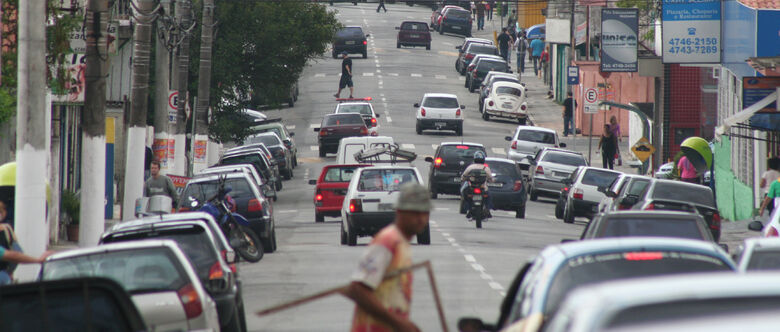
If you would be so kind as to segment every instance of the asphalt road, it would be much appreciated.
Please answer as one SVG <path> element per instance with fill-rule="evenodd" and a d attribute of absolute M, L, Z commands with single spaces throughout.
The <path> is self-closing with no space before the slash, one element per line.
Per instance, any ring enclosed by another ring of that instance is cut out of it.
<path fill-rule="evenodd" d="M 300 163 L 292 179 L 286 182 L 274 206 L 279 252 L 266 255 L 260 263 L 241 265 L 248 326 L 251 331 L 344 331 L 349 329 L 354 306 L 348 299 L 335 296 L 265 317 L 256 317 L 253 313 L 267 307 L 347 283 L 369 238 L 359 238 L 357 248 L 339 245 L 339 218 L 326 218 L 326 223 L 314 223 L 313 188 L 307 182 L 319 175 L 322 166 L 334 162 L 335 157 L 317 158 L 317 135 L 311 128 L 318 127 L 323 115 L 332 112 L 336 103 L 332 95 L 336 92 L 340 73 L 340 59 L 332 59 L 329 52 L 304 70 L 300 83 L 300 97 L 294 108 L 267 112 L 272 117 L 281 116 L 295 135 Z M 387 5 L 388 13 L 375 13 L 376 4 L 361 4 L 357 6 L 347 3 L 334 6 L 343 25 L 360 25 L 370 34 L 367 59 L 353 57 L 355 97 L 372 96 L 375 109 L 380 115 L 380 135 L 392 136 L 404 148 L 414 150 L 420 157 L 413 163 L 427 179 L 429 166 L 423 159 L 434 152 L 436 144 L 449 141 L 479 142 L 485 145 L 489 156 L 504 157 L 509 144 L 503 139 L 517 127 L 517 122 L 499 121 L 484 122 L 479 116 L 476 93 L 469 93 L 463 86 L 463 78 L 453 69 L 457 53 L 454 47 L 460 44 L 463 37 L 434 32 L 431 51 L 426 51 L 424 47 L 396 49 L 396 27 L 404 20 L 430 21 L 430 8 Z M 478 229 L 457 212 L 457 196 L 440 195 L 431 214 L 431 246 L 413 246 L 414 262 L 431 260 L 450 331 L 455 331 L 458 317 L 475 316 L 491 321 L 496 319 L 504 291 L 522 264 L 546 245 L 579 236 L 585 223 L 566 224 L 554 218 L 554 200 L 528 201 L 526 219 L 517 219 L 508 211 L 495 211 L 491 220 Z M 425 92 L 455 93 L 466 108 L 463 138 L 450 132 L 414 134 L 414 105 Z M 441 331 L 428 278 L 422 270 L 415 273 L 412 320 L 425 331 Z M 490 31 L 491 23 L 499 23 L 486 21 L 486 31 Z"/>

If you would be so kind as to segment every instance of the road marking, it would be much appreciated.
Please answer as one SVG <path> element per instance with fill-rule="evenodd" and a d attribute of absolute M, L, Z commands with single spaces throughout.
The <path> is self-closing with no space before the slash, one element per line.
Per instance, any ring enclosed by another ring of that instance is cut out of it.
<path fill-rule="evenodd" d="M 506 292 L 505 291 L 501 291 L 499 292 L 502 297 L 505 297 L 506 296 Z"/>
<path fill-rule="evenodd" d="M 381 65 L 377 63 L 376 66 L 377 68 L 381 68 Z"/>
<path fill-rule="evenodd" d="M 365 72 L 364 71 L 363 76 L 374 76 L 374 73 L 372 72 Z"/>
<path fill-rule="evenodd" d="M 552 219 L 557 220 L 558 218 L 556 216 L 552 215 L 547 215 L 546 216 L 548 219 Z"/>
<path fill-rule="evenodd" d="M 397 51 L 404 53 L 411 53 L 411 51 L 409 50 L 404 49 L 400 49 Z"/>
<path fill-rule="evenodd" d="M 310 149 L 313 151 L 318 151 L 318 146 L 310 146 Z"/>
<path fill-rule="evenodd" d="M 388 73 L 389 76 L 394 76 L 396 77 L 400 75 L 397 73 Z"/>
<path fill-rule="evenodd" d="M 288 125 L 285 127 L 289 130 L 293 130 L 297 127 L 294 125 Z"/>
<path fill-rule="evenodd" d="M 449 46 L 453 46 L 455 45 L 449 42 L 443 42 L 442 44 Z"/>
<path fill-rule="evenodd" d="M 459 54 L 457 52 L 443 51 L 438 51 L 438 54 L 450 56 L 457 57 Z"/>
<path fill-rule="evenodd" d="M 494 281 L 493 281 L 489 283 L 489 285 L 492 289 L 497 290 L 503 290 L 503 287 L 498 283 Z"/>
<path fill-rule="evenodd" d="M 380 96 L 383 97 L 385 96 L 384 93 L 380 93 Z M 384 102 L 384 97 L 383 100 Z"/>
<path fill-rule="evenodd" d="M 422 75 L 418 73 L 413 73 L 412 72 L 411 77 L 422 77 Z"/>
<path fill-rule="evenodd" d="M 442 233 L 442 235 L 446 237 L 450 237 L 450 234 L 448 233 Z"/>
<path fill-rule="evenodd" d="M 439 145 L 437 144 L 432 144 L 432 147 L 435 151 L 437 149 Z"/>
<path fill-rule="evenodd" d="M 304 176 L 304 180 L 307 181 L 308 181 L 310 173 L 310 169 L 307 168 L 305 171 Z"/>
<path fill-rule="evenodd" d="M 480 277 L 484 280 L 488 280 L 492 281 L 492 276 L 488 274 L 483 271 L 482 271 L 480 275 Z"/>
<path fill-rule="evenodd" d="M 382 102 L 386 102 L 388 100 L 384 97 L 381 98 Z"/>
<path fill-rule="evenodd" d="M 383 81 L 381 80 L 379 80 L 378 83 L 378 85 L 383 85 Z"/>
<path fill-rule="evenodd" d="M 455 241 L 455 239 L 451 238 L 446 238 L 450 243 L 454 243 Z"/>
<path fill-rule="evenodd" d="M 457 252 L 458 251 L 461 253 L 465 253 L 465 250 L 462 248 L 457 248 Z"/>
<path fill-rule="evenodd" d="M 471 265 L 473 269 L 477 270 L 475 271 L 480 271 L 480 272 L 485 270 L 483 266 L 480 264 L 476 263 L 472 263 Z"/>
<path fill-rule="evenodd" d="M 376 73 L 381 73 L 381 71 L 382 70 L 378 69 L 377 68 Z M 381 78 L 381 75 L 380 76 Z"/>
<path fill-rule="evenodd" d="M 296 213 L 300 211 L 297 210 L 281 210 L 277 211 L 274 212 L 278 213 Z"/>
<path fill-rule="evenodd" d="M 320 126 L 321 125 L 317 123 L 314 123 L 310 124 L 309 128 L 311 129 L 316 128 Z"/>
<path fill-rule="evenodd" d="M 471 263 L 475 263 L 476 261 L 475 257 L 472 255 L 464 255 L 464 257 L 466 261 Z"/>
<path fill-rule="evenodd" d="M 415 145 L 414 144 L 410 144 L 406 143 L 405 144 L 401 144 L 401 147 L 404 149 L 415 149 Z M 436 208 L 436 210 L 450 210 L 447 208 Z"/>
<path fill-rule="evenodd" d="M 379 63 L 379 62 L 378 58 L 375 58 L 375 63 Z"/>
<path fill-rule="evenodd" d="M 494 147 L 490 150 L 494 153 L 501 155 L 505 155 L 506 153 L 504 149 L 505 148 L 500 148 Z"/>
<path fill-rule="evenodd" d="M 386 121 L 389 123 L 393 122 L 391 121 L 393 120 L 389 117 L 386 117 Z"/>
<path fill-rule="evenodd" d="M 320 77 L 324 77 L 327 75 L 324 73 L 318 73 L 313 76 L 316 78 Z"/>
<path fill-rule="evenodd" d="M 435 225 L 437 225 L 437 222 L 435 221 L 430 221 L 430 224 Z"/>

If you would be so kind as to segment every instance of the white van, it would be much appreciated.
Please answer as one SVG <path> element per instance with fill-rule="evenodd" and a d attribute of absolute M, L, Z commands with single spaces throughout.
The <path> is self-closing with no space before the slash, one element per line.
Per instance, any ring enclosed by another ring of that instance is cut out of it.
<path fill-rule="evenodd" d="M 393 138 L 388 136 L 377 136 L 373 137 L 367 136 L 362 136 L 360 137 L 349 137 L 341 139 L 339 145 L 337 153 L 336 164 L 358 164 L 353 155 L 361 150 L 375 148 L 388 146 L 394 144 Z"/>

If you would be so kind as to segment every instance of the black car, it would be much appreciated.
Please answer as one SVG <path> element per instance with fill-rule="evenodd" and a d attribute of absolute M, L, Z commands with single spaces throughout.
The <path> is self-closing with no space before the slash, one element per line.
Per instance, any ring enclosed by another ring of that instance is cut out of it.
<path fill-rule="evenodd" d="M 466 10 L 458 8 L 445 8 L 442 14 L 438 28 L 439 34 L 443 34 L 445 32 L 451 32 L 469 37 L 471 36 L 472 18 L 470 10 Z"/>
<path fill-rule="evenodd" d="M 488 184 L 489 190 L 492 200 L 494 209 L 501 210 L 516 211 L 516 218 L 525 218 L 527 195 L 524 182 L 518 164 L 512 160 L 503 158 L 486 158 L 485 162 L 493 173 L 493 182 Z"/>
<path fill-rule="evenodd" d="M 319 133 L 319 157 L 325 157 L 326 153 L 336 153 L 341 139 L 346 137 L 361 136 L 368 136 L 368 129 L 362 116 L 358 113 L 342 113 L 340 114 L 331 114 L 325 115 L 319 128 L 314 128 L 314 131 Z"/>
<path fill-rule="evenodd" d="M 259 148 L 252 149 L 229 151 L 223 155 L 217 165 L 250 164 L 254 166 L 256 170 L 264 179 L 266 183 L 274 184 L 274 191 L 281 190 L 283 186 L 281 177 L 279 175 L 278 167 L 271 162 L 267 157 L 266 153 Z"/>
<path fill-rule="evenodd" d="M 465 10 L 470 11 L 471 7 L 471 1 L 465 0 L 443 0 L 441 5 L 444 6 L 452 5 L 454 6 L 458 6 L 464 9 Z"/>
<path fill-rule="evenodd" d="M 347 26 L 335 33 L 332 48 L 332 54 L 333 58 L 337 58 L 340 53 L 345 51 L 351 54 L 358 53 L 362 54 L 362 58 L 367 58 L 367 39 L 370 35 L 364 33 L 361 27 L 357 26 Z"/>
<path fill-rule="evenodd" d="M 476 42 L 471 42 L 463 52 L 461 57 L 459 57 L 460 63 L 456 64 L 456 68 L 462 76 L 466 73 L 466 69 L 471 62 L 477 54 L 482 54 L 499 55 L 499 51 L 497 47 L 491 44 L 487 44 Z"/>
<path fill-rule="evenodd" d="M 512 73 L 511 66 L 505 61 L 492 58 L 481 58 L 475 65 L 474 69 L 470 72 L 470 76 L 467 75 L 466 80 L 470 92 L 474 92 L 478 88 L 488 72 L 493 71 Z"/>
<path fill-rule="evenodd" d="M 268 149 L 271 154 L 271 158 L 275 161 L 280 173 L 286 181 L 293 177 L 293 166 L 291 154 L 279 136 L 272 132 L 266 132 L 253 135 L 247 138 L 244 142 L 251 143 L 263 143 L 266 148 Z"/>
<path fill-rule="evenodd" d="M 460 195 L 461 179 L 462 172 L 473 162 L 474 155 L 478 150 L 486 155 L 484 146 L 478 143 L 444 142 L 438 147 L 433 157 L 427 157 L 425 160 L 431 163 L 429 174 L 429 187 L 431 198 L 437 198 L 439 193 L 456 195 Z"/>

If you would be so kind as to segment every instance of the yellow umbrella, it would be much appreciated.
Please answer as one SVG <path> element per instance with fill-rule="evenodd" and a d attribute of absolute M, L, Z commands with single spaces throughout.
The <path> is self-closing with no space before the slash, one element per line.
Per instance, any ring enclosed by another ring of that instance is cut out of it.
<path fill-rule="evenodd" d="M 16 162 L 10 162 L 0 166 L 0 186 L 15 186 L 16 182 Z"/>

